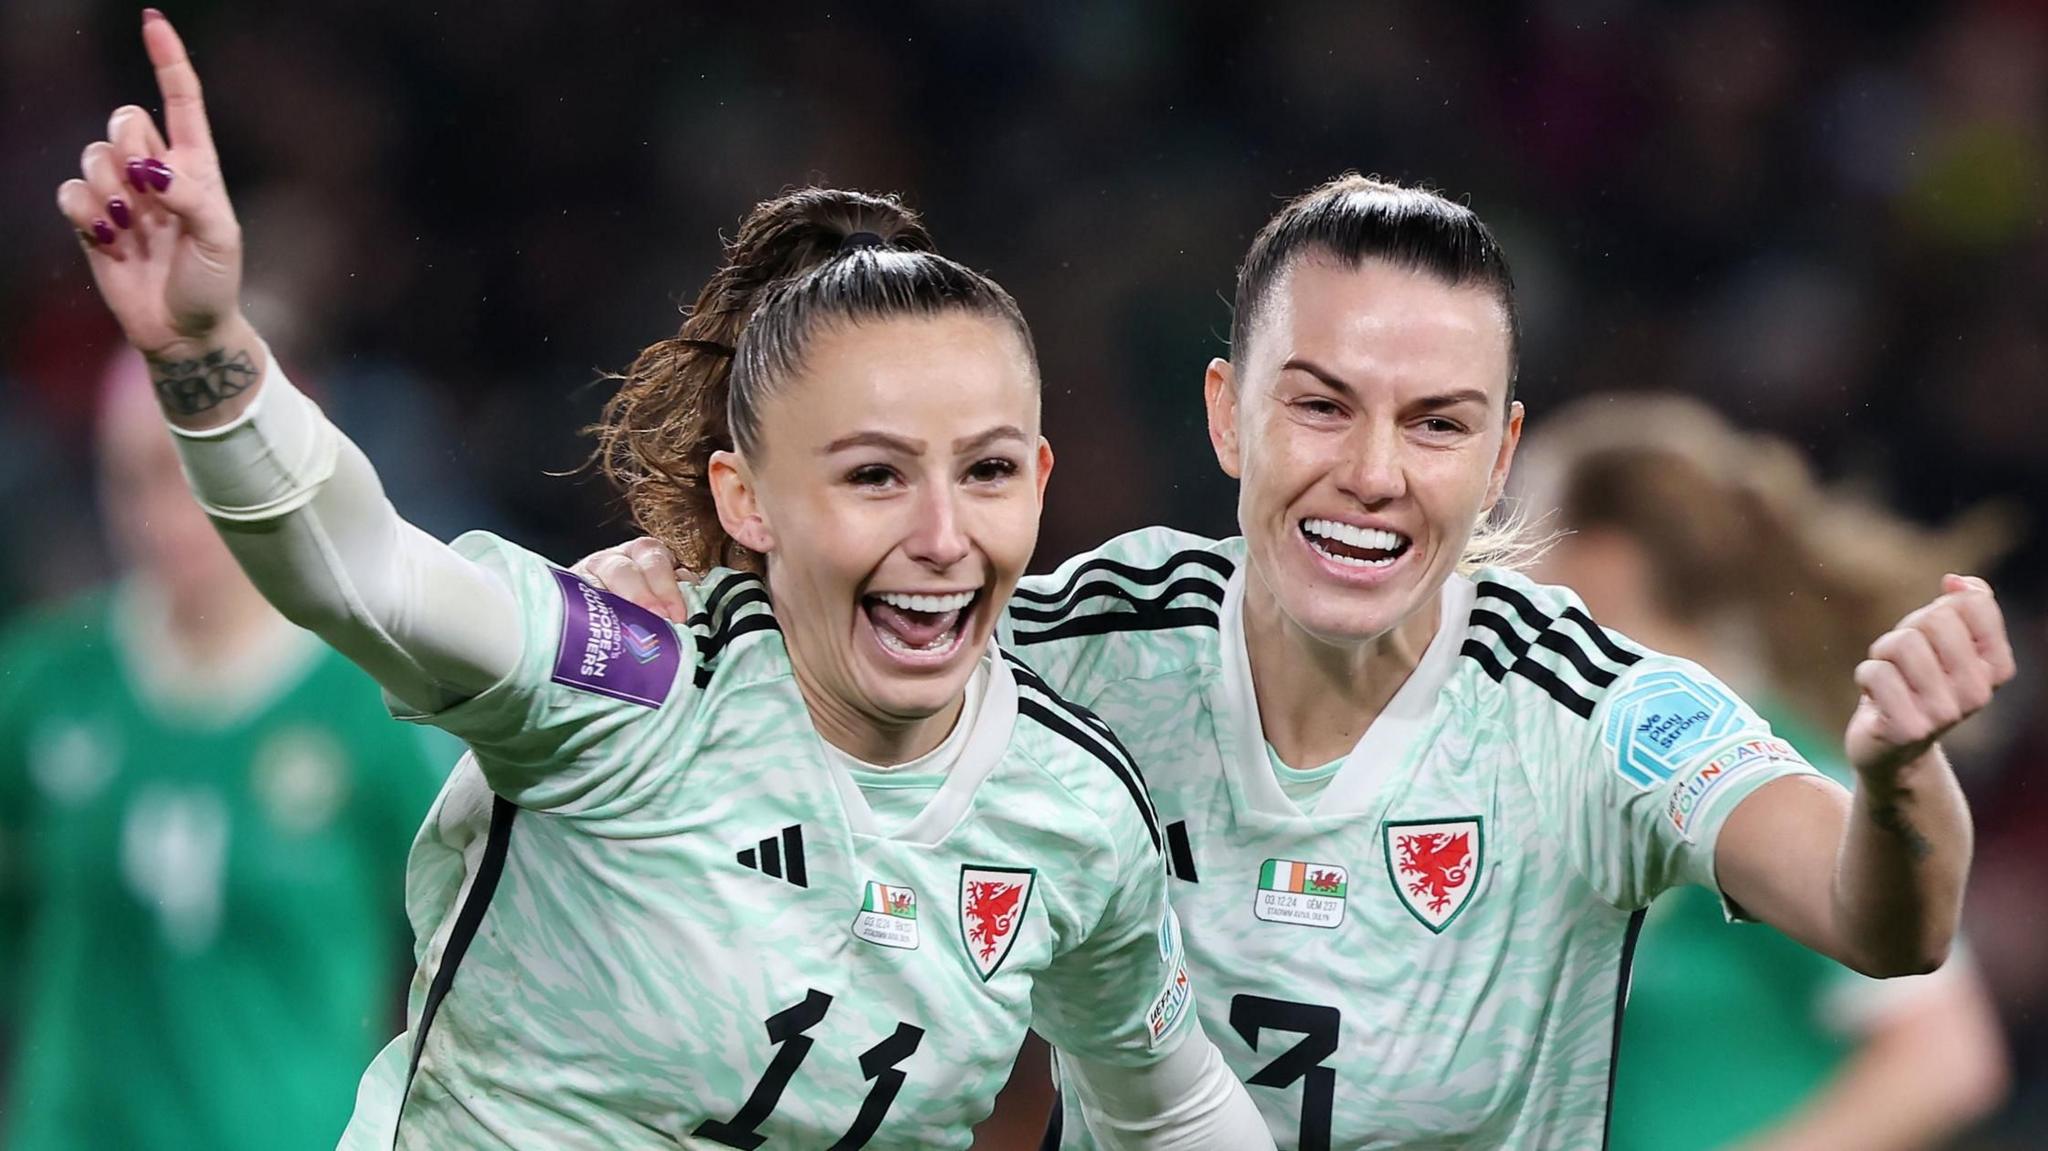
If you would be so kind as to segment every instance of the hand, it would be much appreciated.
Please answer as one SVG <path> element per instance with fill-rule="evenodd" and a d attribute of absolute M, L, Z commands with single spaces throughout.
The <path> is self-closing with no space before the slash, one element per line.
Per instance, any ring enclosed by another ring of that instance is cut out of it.
<path fill-rule="evenodd" d="M 680 568 L 672 553 L 655 538 L 642 536 L 618 546 L 591 554 L 572 567 L 571 571 L 594 585 L 678 623 L 685 623 L 690 613 L 688 605 L 680 590 L 680 583 L 696 583 L 697 574 Z"/>
<path fill-rule="evenodd" d="M 196 75 L 176 31 L 161 14 L 150 8 L 143 17 L 143 39 L 161 91 L 168 144 L 145 109 L 130 104 L 113 112 L 106 139 L 86 147 L 81 160 L 83 178 L 68 180 L 57 190 L 58 207 L 78 232 L 100 293 L 131 344 L 154 362 L 193 360 L 217 349 L 219 331 L 226 323 L 240 323 L 239 294 L 243 258 L 241 232 L 223 182 Z"/>
<path fill-rule="evenodd" d="M 1869 647 L 1869 658 L 1857 666 L 1854 679 L 1863 693 L 1845 735 L 1845 753 L 1862 778 L 1887 783 L 1899 770 L 1927 753 L 1941 735 L 1988 704 L 1994 690 L 2014 677 L 2015 664 L 2002 615 L 1989 585 L 1979 578 L 1950 575 L 1943 578 L 1944 595 L 1912 613 Z"/>

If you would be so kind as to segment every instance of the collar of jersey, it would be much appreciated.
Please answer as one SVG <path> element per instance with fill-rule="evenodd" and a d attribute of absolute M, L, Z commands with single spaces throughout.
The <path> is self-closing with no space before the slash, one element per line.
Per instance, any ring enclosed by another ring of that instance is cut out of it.
<path fill-rule="evenodd" d="M 921 774 L 943 770 L 946 778 L 919 813 L 902 827 L 888 832 L 881 825 L 854 776 L 853 767 L 860 762 L 820 741 L 824 759 L 853 835 L 927 846 L 938 843 L 959 823 L 979 785 L 1006 755 L 1017 716 L 1017 693 L 1014 679 L 991 641 L 974 678 L 985 682 L 979 705 L 962 709 L 961 726 L 932 754 L 913 763 Z M 949 763 L 938 763 L 950 747 L 957 754 Z"/>
<path fill-rule="evenodd" d="M 1362 736 L 1306 812 L 1283 791 L 1266 750 L 1245 639 L 1243 609 L 1247 566 L 1240 565 L 1227 584 L 1220 622 L 1223 649 L 1217 713 L 1226 720 L 1214 726 L 1224 773 L 1240 812 L 1277 819 L 1342 818 L 1366 812 L 1378 801 L 1388 779 L 1410 760 L 1456 664 L 1477 590 L 1468 578 L 1454 574 L 1446 582 L 1440 601 L 1438 630 L 1414 670 Z"/>

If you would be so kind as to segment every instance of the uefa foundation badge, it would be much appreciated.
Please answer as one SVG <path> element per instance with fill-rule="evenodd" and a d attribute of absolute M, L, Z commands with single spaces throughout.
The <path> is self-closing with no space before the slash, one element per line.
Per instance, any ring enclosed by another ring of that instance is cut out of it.
<path fill-rule="evenodd" d="M 1269 859 L 1262 864 L 1254 906 L 1254 916 L 1263 921 L 1324 928 L 1337 928 L 1344 920 L 1348 887 L 1348 870 L 1339 865 L 1288 860 Z"/>
<path fill-rule="evenodd" d="M 852 931 L 856 937 L 879 946 L 902 949 L 917 949 L 919 942 L 916 893 L 913 889 L 867 881 L 862 906 L 853 922 Z"/>

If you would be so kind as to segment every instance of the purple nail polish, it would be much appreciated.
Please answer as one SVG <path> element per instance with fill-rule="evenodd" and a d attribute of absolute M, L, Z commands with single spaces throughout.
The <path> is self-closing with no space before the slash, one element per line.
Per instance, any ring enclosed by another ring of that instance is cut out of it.
<path fill-rule="evenodd" d="M 153 157 L 143 162 L 146 176 L 152 188 L 159 193 L 166 190 L 172 182 L 172 173 L 168 166 Z"/>
<path fill-rule="evenodd" d="M 132 227 L 132 218 L 128 207 L 124 200 L 117 198 L 111 198 L 106 205 L 110 217 L 117 226 L 125 230 Z"/>
<path fill-rule="evenodd" d="M 142 158 L 132 158 L 125 164 L 125 174 L 127 182 L 134 191 L 142 193 L 147 191 L 147 169 Z"/>
<path fill-rule="evenodd" d="M 95 239 L 102 245 L 112 245 L 116 240 L 116 235 L 110 225 L 104 220 L 95 219 L 92 226 L 92 233 Z"/>

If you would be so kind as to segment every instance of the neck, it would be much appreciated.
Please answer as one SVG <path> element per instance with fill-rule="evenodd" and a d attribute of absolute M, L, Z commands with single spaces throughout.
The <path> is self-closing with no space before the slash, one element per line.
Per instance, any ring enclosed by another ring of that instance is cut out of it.
<path fill-rule="evenodd" d="M 229 663 L 256 644 L 282 621 L 276 611 L 238 570 L 222 578 L 179 585 L 155 583 L 166 610 L 167 637 L 185 663 L 201 668 Z"/>
<path fill-rule="evenodd" d="M 1297 769 L 1311 769 L 1347 755 L 1418 665 L 1437 631 L 1441 588 L 1391 630 L 1359 643 L 1332 643 L 1308 633 L 1288 618 L 1255 569 L 1247 577 L 1244 608 L 1245 637 L 1262 728 L 1282 762 Z"/>
<path fill-rule="evenodd" d="M 962 712 L 965 703 L 964 692 L 933 715 L 913 718 L 877 717 L 850 704 L 819 682 L 792 646 L 790 653 L 794 676 L 820 738 L 833 747 L 865 763 L 887 768 L 914 760 L 936 749 L 950 735 Z"/>

